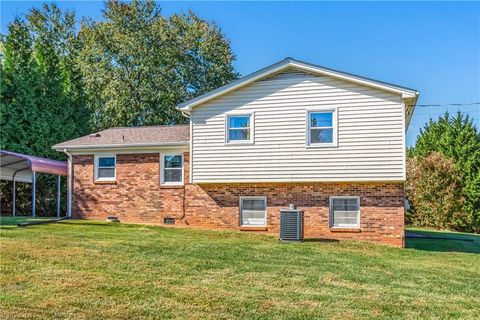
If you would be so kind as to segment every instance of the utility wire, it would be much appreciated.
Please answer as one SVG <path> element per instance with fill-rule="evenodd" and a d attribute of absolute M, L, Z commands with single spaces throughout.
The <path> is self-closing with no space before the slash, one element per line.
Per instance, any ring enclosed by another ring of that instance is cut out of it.
<path fill-rule="evenodd" d="M 414 106 L 421 107 L 433 107 L 452 106 L 469 106 L 480 105 L 480 102 L 472 102 L 470 103 L 459 103 L 441 104 L 417 104 Z M 414 105 L 410 105 L 408 106 L 412 106 Z"/>

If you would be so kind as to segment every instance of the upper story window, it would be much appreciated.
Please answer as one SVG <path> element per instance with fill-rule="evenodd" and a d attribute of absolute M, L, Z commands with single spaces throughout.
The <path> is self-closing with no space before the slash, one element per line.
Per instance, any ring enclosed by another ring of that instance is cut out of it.
<path fill-rule="evenodd" d="M 335 196 L 330 198 L 330 223 L 331 227 L 344 228 L 360 228 L 360 198 L 355 196 Z"/>
<path fill-rule="evenodd" d="M 168 185 L 183 185 L 183 154 L 162 154 L 161 159 L 161 184 Z"/>
<path fill-rule="evenodd" d="M 226 121 L 227 125 L 226 139 L 228 143 L 249 142 L 253 142 L 253 133 L 252 114 L 245 115 L 227 115 Z"/>
<path fill-rule="evenodd" d="M 116 155 L 96 155 L 95 158 L 94 171 L 95 181 L 114 181 L 116 177 Z"/>
<path fill-rule="evenodd" d="M 336 109 L 329 109 L 327 110 L 309 111 L 307 114 L 307 120 L 308 124 L 307 133 L 307 144 L 310 146 L 337 146 L 337 114 Z"/>

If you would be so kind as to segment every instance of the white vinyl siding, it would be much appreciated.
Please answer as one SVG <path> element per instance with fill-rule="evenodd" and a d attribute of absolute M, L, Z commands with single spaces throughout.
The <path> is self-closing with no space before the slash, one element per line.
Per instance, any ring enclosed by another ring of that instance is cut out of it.
<path fill-rule="evenodd" d="M 327 77 L 316 77 L 308 75 L 299 77 L 273 78 L 269 80 L 259 81 L 194 108 L 191 114 L 192 126 L 192 163 L 191 168 L 192 182 L 276 182 L 341 181 L 404 181 L 404 133 L 403 106 L 401 96 Z M 309 148 L 307 141 L 307 112 L 327 108 L 336 108 L 337 136 L 337 146 L 333 148 Z M 225 145 L 225 115 L 233 112 L 240 113 L 255 113 L 255 143 L 247 145 Z"/>

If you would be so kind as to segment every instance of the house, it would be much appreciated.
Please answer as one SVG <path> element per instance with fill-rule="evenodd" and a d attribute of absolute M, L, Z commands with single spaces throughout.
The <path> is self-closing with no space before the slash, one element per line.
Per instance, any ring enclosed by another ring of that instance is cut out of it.
<path fill-rule="evenodd" d="M 87 136 L 58 144 L 53 148 L 69 155 L 70 175 L 69 211 L 75 218 L 102 219 L 112 215 L 125 222 L 161 224 L 173 222 L 177 225 L 277 233 L 279 229 L 279 210 L 293 204 L 304 211 L 305 237 L 366 240 L 402 247 L 404 243 L 404 184 L 406 176 L 405 134 L 419 93 L 415 90 L 338 71 L 288 58 L 178 106 L 189 120 L 189 125 L 162 126 L 129 128 L 112 128 Z"/>

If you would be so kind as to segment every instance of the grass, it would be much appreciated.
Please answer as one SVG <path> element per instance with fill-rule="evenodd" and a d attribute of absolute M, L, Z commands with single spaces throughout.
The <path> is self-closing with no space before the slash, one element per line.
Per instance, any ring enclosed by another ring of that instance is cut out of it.
<path fill-rule="evenodd" d="M 480 253 L 480 235 L 448 231 L 438 231 L 428 230 L 421 228 L 412 227 L 407 229 L 408 231 L 425 236 L 427 238 L 412 238 L 407 240 L 407 248 L 411 248 L 421 250 L 448 252 L 453 252 Z"/>
<path fill-rule="evenodd" d="M 442 248 L 453 249 L 460 241 L 454 240 L 448 245 L 415 240 L 406 250 L 359 242 L 327 242 L 281 243 L 273 236 L 248 233 L 171 228 L 84 221 L 64 221 L 57 223 L 1 230 L 0 315 L 2 319 L 52 318 L 87 319 L 113 318 L 118 319 L 147 318 L 214 319 L 382 319 L 479 319 L 480 312 L 480 255 L 475 253 L 443 252 Z M 475 239 L 473 245 L 478 245 L 478 236 L 466 236 Z"/>
<path fill-rule="evenodd" d="M 22 216 L 12 217 L 0 216 L 0 228 L 4 229 L 9 228 L 15 228 L 20 223 L 27 223 L 45 221 L 56 219 L 56 217 L 39 217 L 33 218 L 29 216 Z"/>

